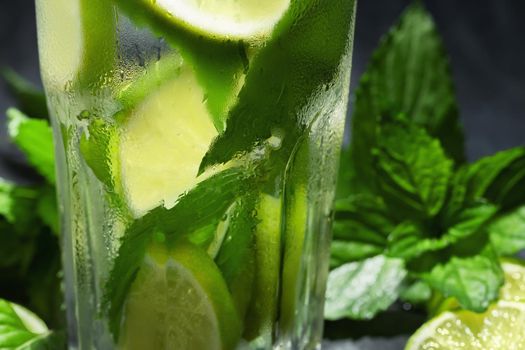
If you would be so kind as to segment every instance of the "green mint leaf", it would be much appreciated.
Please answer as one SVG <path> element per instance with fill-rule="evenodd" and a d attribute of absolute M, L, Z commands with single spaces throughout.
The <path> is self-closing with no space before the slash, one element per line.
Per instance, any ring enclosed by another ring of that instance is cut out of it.
<path fill-rule="evenodd" d="M 505 172 L 509 172 L 512 166 L 517 163 L 522 163 L 525 158 L 525 147 L 519 147 L 496 153 L 491 156 L 485 157 L 470 165 L 469 164 L 468 171 L 469 176 L 467 186 L 469 199 L 474 199 L 482 197 L 486 198 L 490 192 L 494 192 L 494 188 L 502 187 L 496 182 L 500 181 Z"/>
<path fill-rule="evenodd" d="M 400 299 L 406 302 L 417 305 L 426 303 L 432 296 L 432 290 L 428 284 L 421 280 L 417 280 L 403 288 L 400 294 Z"/>
<path fill-rule="evenodd" d="M 525 193 L 522 188 L 525 188 L 525 147 L 519 147 L 516 152 L 520 154 L 506 168 L 502 170 L 485 192 L 485 197 L 490 201 L 499 205 L 504 210 L 510 209 L 525 204 Z"/>
<path fill-rule="evenodd" d="M 406 217 L 423 219 L 433 217 L 438 214 L 446 198 L 449 179 L 452 174 L 452 162 L 446 156 L 438 140 L 429 136 L 425 130 L 417 126 L 403 123 L 388 123 L 381 128 L 377 148 L 374 152 L 380 190 L 382 196 L 391 213 L 402 219 Z"/>
<path fill-rule="evenodd" d="M 257 195 L 252 194 L 248 194 L 237 202 L 229 220 L 228 228 L 219 252 L 215 260 L 224 278 L 229 286 L 237 278 L 242 271 L 246 262 L 250 260 L 250 255 L 253 254 L 254 234 L 257 221 L 254 215 L 256 209 Z"/>
<path fill-rule="evenodd" d="M 495 215 L 498 211 L 498 207 L 484 201 L 478 201 L 465 208 L 457 215 L 453 221 L 446 223 L 449 228 L 446 234 L 452 242 L 455 242 L 472 235 L 485 228 L 485 227 Z"/>
<path fill-rule="evenodd" d="M 39 197 L 39 191 L 37 188 L 25 186 L 19 186 L 4 179 L 0 178 L 0 215 L 4 217 L 7 222 L 13 225 L 13 233 L 17 233 L 21 235 L 31 235 L 37 229 L 36 214 L 35 216 L 36 203 Z"/>
<path fill-rule="evenodd" d="M 331 245 L 330 266 L 333 269 L 349 262 L 360 261 L 377 255 L 382 253 L 384 249 L 381 244 L 337 240 L 333 240 Z"/>
<path fill-rule="evenodd" d="M 525 249 L 525 205 L 509 213 L 508 213 L 494 221 L 488 228 L 491 241 L 496 251 L 499 255 L 508 256 L 513 255 L 524 249 Z"/>
<path fill-rule="evenodd" d="M 257 203 L 259 195 L 256 193 L 249 193 L 238 200 L 234 205 L 233 210 L 227 220 L 229 220 L 226 234 L 223 239 L 219 252 L 215 260 L 231 293 L 241 319 L 246 319 L 248 310 L 255 286 L 256 267 L 255 246 L 256 242 L 255 235 L 256 226 L 258 221 L 255 217 Z"/>
<path fill-rule="evenodd" d="M 377 133 L 383 117 L 393 117 L 402 114 L 423 127 L 434 137 L 439 139 L 447 155 L 459 163 L 464 162 L 463 137 L 462 127 L 459 121 L 449 64 L 443 45 L 430 16 L 420 5 L 413 5 L 405 12 L 400 20 L 383 40 L 373 56 L 370 64 L 361 79 L 357 90 L 352 121 L 352 138 L 351 145 L 353 157 L 361 187 L 375 188 L 375 175 L 372 152 L 379 140 Z"/>
<path fill-rule="evenodd" d="M 330 272 L 326 296 L 325 318 L 329 320 L 335 320 L 347 317 L 354 319 L 371 319 L 379 312 L 387 309 L 399 296 L 401 289 L 402 283 L 407 274 L 402 259 L 390 258 L 381 255 L 361 261 L 345 264 Z"/>
<path fill-rule="evenodd" d="M 405 222 L 397 226 L 388 237 L 388 248 L 386 252 L 388 256 L 403 258 L 406 262 L 418 257 L 425 253 L 439 251 L 464 239 L 474 235 L 484 229 L 487 224 L 497 212 L 497 207 L 487 203 L 476 203 L 470 207 L 466 208 L 456 217 L 454 222 L 449 223 L 448 229 L 442 231 L 432 232 L 432 230 L 423 226 L 410 222 Z"/>
<path fill-rule="evenodd" d="M 481 199 L 486 199 L 506 209 L 525 203 L 525 197 L 520 190 L 520 186 L 524 185 L 525 177 L 525 147 L 516 147 L 518 148 L 509 149 L 481 159 L 474 163 L 464 166 L 457 171 L 452 178 L 449 192 L 446 203 L 441 214 L 442 219 L 445 223 L 455 218 L 464 208 Z"/>
<path fill-rule="evenodd" d="M 30 119 L 17 109 L 12 108 L 7 111 L 8 121 L 8 128 L 9 134 L 14 143 L 22 150 L 30 164 L 33 165 L 40 174 L 45 177 L 50 184 L 55 184 L 55 166 L 53 140 L 52 130 L 47 121 L 43 120 Z"/>
<path fill-rule="evenodd" d="M 387 244 L 387 236 L 394 229 L 395 225 L 388 217 L 385 205 L 380 198 L 374 196 L 361 194 L 338 200 L 335 205 L 336 211 L 335 215 L 336 219 L 333 226 L 333 235 L 334 239 L 331 248 L 331 265 L 334 267 L 345 263 L 359 260 L 376 255 L 382 252 Z"/>
<path fill-rule="evenodd" d="M 44 92 L 22 77 L 13 70 L 8 68 L 0 69 L 0 75 L 6 82 L 9 90 L 15 99 L 17 100 L 18 106 L 22 112 L 32 117 L 41 118 L 49 118 L 46 99 Z"/>
<path fill-rule="evenodd" d="M 97 178 L 108 187 L 113 189 L 115 185 L 114 181 L 119 164 L 115 164 L 115 160 L 120 159 L 117 155 L 118 151 L 118 135 L 116 127 L 100 118 L 93 118 L 88 125 L 88 129 L 89 135 L 83 134 L 80 141 L 80 150 L 84 159 Z"/>
<path fill-rule="evenodd" d="M 348 58 L 346 54 L 349 43 L 349 34 L 356 1 L 340 0 L 324 2 L 309 1 L 292 1 L 288 11 L 277 25 L 272 38 L 257 54 L 250 63 L 244 86 L 240 92 L 236 105 L 230 110 L 226 130 L 216 138 L 201 164 L 201 171 L 214 164 L 224 163 L 240 154 L 248 152 L 276 133 L 284 134 L 282 138 L 281 155 L 286 160 L 297 141 L 312 120 L 302 120 L 302 115 L 317 116 L 331 114 L 334 107 L 340 104 L 341 94 L 346 93 L 347 79 L 340 79 L 341 64 L 349 66 Z M 336 82 L 338 86 L 322 91 L 327 87 Z M 331 96 L 333 90 L 337 90 L 337 96 Z M 299 17 L 295 18 L 296 13 L 302 13 Z M 316 100 L 325 101 L 319 104 Z"/>
<path fill-rule="evenodd" d="M 59 235 L 59 219 L 57 203 L 56 193 L 54 188 L 50 186 L 45 186 L 40 192 L 37 205 L 37 211 L 38 215 L 43 222 L 51 229 L 54 234 Z"/>
<path fill-rule="evenodd" d="M 387 256 L 401 258 L 407 261 L 418 257 L 427 252 L 440 250 L 451 244 L 448 236 L 436 238 L 431 238 L 425 228 L 412 222 L 404 222 L 396 227 L 396 229 L 388 236 L 388 247 L 386 251 Z"/>
<path fill-rule="evenodd" d="M 105 287 L 105 303 L 108 310 L 110 322 L 110 328 L 115 338 L 118 338 L 122 309 L 130 287 L 143 261 L 147 248 L 154 239 L 159 239 L 169 246 L 175 244 L 177 240 L 184 239 L 200 245 L 205 249 L 213 241 L 216 230 L 205 229 L 212 226 L 216 227 L 222 219 L 226 212 L 240 195 L 253 191 L 253 182 L 246 178 L 246 170 L 241 168 L 232 168 L 214 175 L 200 183 L 193 189 L 181 197 L 176 205 L 170 209 L 158 207 L 133 223 L 126 231 L 116 259 Z M 203 232 L 208 233 L 208 237 L 202 237 Z"/>
<path fill-rule="evenodd" d="M 49 338 L 50 332 L 44 322 L 31 312 L 19 305 L 0 299 L 0 349 L 45 349 L 50 349 L 52 339 Z"/>
<path fill-rule="evenodd" d="M 503 284 L 504 276 L 497 256 L 493 248 L 490 244 L 484 244 L 481 248 L 467 254 L 462 254 L 458 251 L 453 251 L 449 259 L 440 263 L 436 261 L 434 265 L 428 273 L 422 274 L 422 278 L 434 289 L 440 292 L 446 297 L 455 297 L 459 302 L 463 308 L 477 312 L 485 311 L 491 302 L 497 299 L 501 285 Z M 468 244 L 468 250 L 473 250 L 476 244 L 472 239 Z M 479 238 L 475 237 L 473 238 L 479 241 Z"/>

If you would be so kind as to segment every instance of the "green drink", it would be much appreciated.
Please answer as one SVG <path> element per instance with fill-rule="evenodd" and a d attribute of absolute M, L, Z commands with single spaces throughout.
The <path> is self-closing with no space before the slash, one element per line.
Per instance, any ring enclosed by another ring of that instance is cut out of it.
<path fill-rule="evenodd" d="M 53 119 L 57 156 L 59 193 L 61 206 L 67 304 L 70 328 L 70 348 L 84 349 L 314 349 L 321 340 L 323 299 L 327 273 L 331 214 L 334 186 L 347 102 L 355 2 L 351 0 L 196 1 L 192 0 L 37 0 L 37 9 L 42 75 Z"/>

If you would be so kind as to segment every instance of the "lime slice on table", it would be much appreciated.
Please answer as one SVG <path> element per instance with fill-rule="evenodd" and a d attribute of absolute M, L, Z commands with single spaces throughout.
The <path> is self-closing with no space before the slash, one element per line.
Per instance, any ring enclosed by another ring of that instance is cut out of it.
<path fill-rule="evenodd" d="M 76 81 L 89 85 L 104 82 L 107 75 L 111 73 L 114 66 L 116 54 L 116 15 L 113 2 L 105 0 L 37 0 L 36 4 L 38 16 L 39 48 L 42 72 L 45 83 L 59 89 L 64 89 L 68 83 Z"/>
<path fill-rule="evenodd" d="M 121 91 L 117 97 L 124 109 L 115 117 L 116 122 L 110 125 L 104 122 L 92 122 L 89 128 L 89 137 L 85 137 L 81 142 L 81 149 L 86 161 L 100 180 L 110 186 L 112 191 L 122 198 L 134 216 L 138 218 L 148 211 L 162 204 L 169 208 L 175 204 L 180 195 L 217 170 L 212 169 L 199 177 L 197 176 L 200 163 L 217 133 L 210 115 L 205 105 L 205 95 L 190 67 L 182 63 L 181 59 L 175 56 L 169 56 L 152 65 L 143 76 Z"/>
<path fill-rule="evenodd" d="M 477 349 L 521 349 L 525 347 L 525 302 L 525 267 L 521 261 L 510 259 L 503 259 L 501 264 L 505 277 L 505 283 L 500 291 L 500 301 L 496 304 L 491 306 L 487 312 L 479 314 L 460 309 L 459 303 L 453 298 L 445 299 L 437 309 L 438 316 L 425 324 L 412 336 L 405 350 L 412 350 L 423 349 L 427 350 Z"/>
<path fill-rule="evenodd" d="M 183 243 L 170 250 L 160 246 L 151 247 L 148 252 L 135 280 L 131 286 L 126 302 L 118 348 L 129 350 L 157 349 L 204 350 L 233 349 L 240 338 L 241 326 L 232 298 L 218 268 L 206 252 L 190 244 Z"/>
<path fill-rule="evenodd" d="M 476 349 L 484 350 L 491 349 L 519 350 L 525 348 L 525 303 L 500 301 L 491 307 L 485 313 L 479 314 L 468 311 L 445 312 L 423 325 L 410 339 L 404 350 L 454 350 L 463 349 L 467 350 Z"/>
<path fill-rule="evenodd" d="M 139 0 L 132 3 L 138 11 L 148 11 L 168 21 L 173 25 L 180 28 L 189 30 L 203 36 L 230 40 L 255 38 L 267 35 L 288 8 L 291 0 L 208 0 L 204 1 L 200 0 Z M 130 0 L 119 0 L 118 2 L 127 7 L 131 8 Z"/>

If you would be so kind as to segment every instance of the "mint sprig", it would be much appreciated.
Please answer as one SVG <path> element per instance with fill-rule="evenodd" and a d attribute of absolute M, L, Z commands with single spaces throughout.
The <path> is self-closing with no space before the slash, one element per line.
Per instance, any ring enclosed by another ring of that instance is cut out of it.
<path fill-rule="evenodd" d="M 504 278 L 498 258 L 503 255 L 512 255 L 525 248 L 525 228 L 523 217 L 525 174 L 524 147 L 518 147 L 489 156 L 470 164 L 465 163 L 463 144 L 464 139 L 456 105 L 448 61 L 431 17 L 418 2 L 409 7 L 398 22 L 381 42 L 359 84 L 356 94 L 350 147 L 342 152 L 340 179 L 336 207 L 331 267 L 365 264 L 373 259 L 398 259 L 406 272 L 406 281 L 398 281 L 400 288 L 388 301 L 392 304 L 400 295 L 421 304 L 430 297 L 429 288 L 436 294 L 456 298 L 463 307 L 475 311 L 484 311 L 497 297 Z M 369 318 L 386 309 L 389 305 L 375 303 L 360 305 L 363 309 L 353 313 L 346 307 L 354 302 L 343 292 L 349 288 L 357 288 L 365 283 L 367 297 L 384 288 L 388 280 L 380 275 L 372 283 L 358 274 L 348 276 L 344 283 L 332 276 L 327 290 L 343 299 L 331 298 L 326 301 L 329 319 L 348 317 L 358 319 Z M 338 268 L 330 273 L 337 276 Z"/>

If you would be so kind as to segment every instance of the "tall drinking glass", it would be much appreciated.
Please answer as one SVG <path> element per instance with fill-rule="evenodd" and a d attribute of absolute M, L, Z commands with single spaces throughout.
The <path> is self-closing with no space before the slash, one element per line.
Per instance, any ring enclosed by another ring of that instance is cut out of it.
<path fill-rule="evenodd" d="M 36 0 L 41 68 L 54 128 L 61 220 L 70 349 L 188 349 L 315 349 L 321 338 L 334 188 L 348 96 L 355 0 L 209 0 Z"/>

